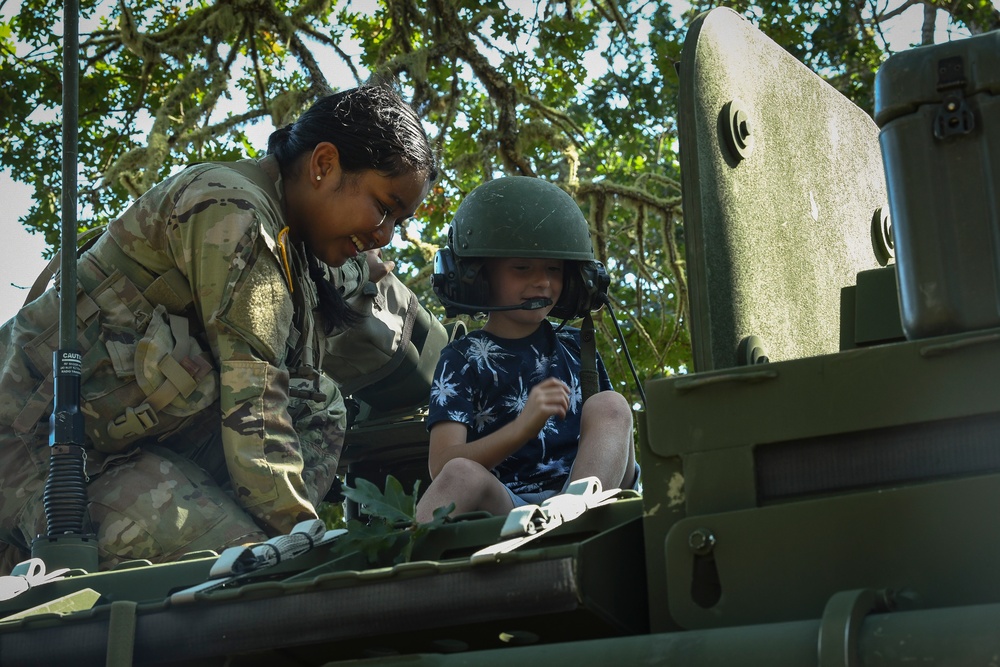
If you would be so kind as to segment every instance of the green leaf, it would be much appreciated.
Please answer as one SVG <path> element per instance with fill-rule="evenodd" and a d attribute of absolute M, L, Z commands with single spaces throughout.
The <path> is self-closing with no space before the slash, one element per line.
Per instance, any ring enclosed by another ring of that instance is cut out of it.
<path fill-rule="evenodd" d="M 433 512 L 433 519 L 432 524 L 443 523 L 448 516 L 455 510 L 455 503 L 450 503 L 449 505 L 435 509 Z"/>
<path fill-rule="evenodd" d="M 355 479 L 355 488 L 345 485 L 343 489 L 343 495 L 358 504 L 361 512 L 367 515 L 384 520 L 390 523 L 402 522 L 413 523 L 415 514 L 415 499 L 403 492 L 401 485 L 392 475 L 386 477 L 386 492 L 384 493 L 373 483 L 362 478 Z"/>
<path fill-rule="evenodd" d="M 386 556 L 397 551 L 401 542 L 407 538 L 406 531 L 398 530 L 383 522 L 364 523 L 357 520 L 352 520 L 347 523 L 347 533 L 338 538 L 335 548 L 336 555 L 341 556 L 356 552 L 363 553 L 371 564 L 387 562 Z"/>
<path fill-rule="evenodd" d="M 416 488 L 413 495 L 409 495 L 404 492 L 402 485 L 394 476 L 388 475 L 385 482 L 385 500 L 388 505 L 400 514 L 404 516 L 407 521 L 412 522 L 415 515 L 416 495 Z"/>

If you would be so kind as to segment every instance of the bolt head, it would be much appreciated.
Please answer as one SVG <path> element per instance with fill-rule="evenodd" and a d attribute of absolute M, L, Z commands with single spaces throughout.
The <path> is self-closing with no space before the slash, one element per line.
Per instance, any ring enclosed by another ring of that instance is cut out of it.
<path fill-rule="evenodd" d="M 689 547 L 694 554 L 699 555 L 708 555 L 713 549 L 715 545 L 716 539 L 714 535 L 710 530 L 703 528 L 698 528 L 689 534 L 688 543 Z"/>

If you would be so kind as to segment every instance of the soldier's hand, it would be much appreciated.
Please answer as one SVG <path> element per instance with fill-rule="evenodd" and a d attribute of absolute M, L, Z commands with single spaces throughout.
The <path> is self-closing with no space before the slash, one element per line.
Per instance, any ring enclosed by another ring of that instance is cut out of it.
<path fill-rule="evenodd" d="M 381 258 L 381 249 L 373 249 L 365 252 L 365 257 L 369 270 L 369 279 L 373 282 L 377 282 L 384 277 L 393 271 L 395 267 L 395 261 L 387 261 L 383 262 Z"/>

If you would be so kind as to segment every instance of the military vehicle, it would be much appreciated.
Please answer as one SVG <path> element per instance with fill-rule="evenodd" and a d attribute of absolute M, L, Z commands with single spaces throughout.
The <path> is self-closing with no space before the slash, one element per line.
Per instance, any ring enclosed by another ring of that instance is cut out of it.
<path fill-rule="evenodd" d="M 993 512 L 1000 502 L 1000 432 L 997 225 L 998 106 L 996 96 L 1000 33 L 894 55 L 878 73 L 876 122 L 731 10 L 714 9 L 693 22 L 682 54 L 680 131 L 694 367 L 690 374 L 647 381 L 647 406 L 637 416 L 642 495 L 582 485 L 548 503 L 503 517 L 465 515 L 420 534 L 410 525 L 387 534 L 383 548 L 368 552 L 337 548 L 344 535 L 308 524 L 273 547 L 286 556 L 272 565 L 248 550 L 201 553 L 171 564 L 130 563 L 110 572 L 53 574 L 51 564 L 21 573 L 25 591 L 0 603 L 0 665 L 44 664 L 325 665 L 657 664 L 668 665 L 990 665 L 1000 657 L 1000 531 Z M 345 470 L 357 484 L 420 469 L 427 441 L 418 406 L 405 415 L 362 405 L 345 454 Z"/>

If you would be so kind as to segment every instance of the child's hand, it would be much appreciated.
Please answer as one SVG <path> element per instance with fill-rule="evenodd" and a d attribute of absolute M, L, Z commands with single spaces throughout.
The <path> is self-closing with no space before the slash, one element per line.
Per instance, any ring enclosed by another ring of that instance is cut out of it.
<path fill-rule="evenodd" d="M 526 403 L 518 418 L 523 420 L 526 431 L 530 432 L 529 438 L 536 436 L 550 417 L 555 416 L 561 419 L 565 417 L 569 407 L 570 392 L 568 386 L 563 382 L 555 378 L 547 378 L 532 388 L 529 393 Z"/>
<path fill-rule="evenodd" d="M 381 248 L 370 250 L 365 252 L 365 259 L 369 269 L 369 278 L 372 283 L 377 282 L 384 277 L 393 271 L 395 267 L 395 262 L 391 261 L 383 261 L 381 257 Z"/>

